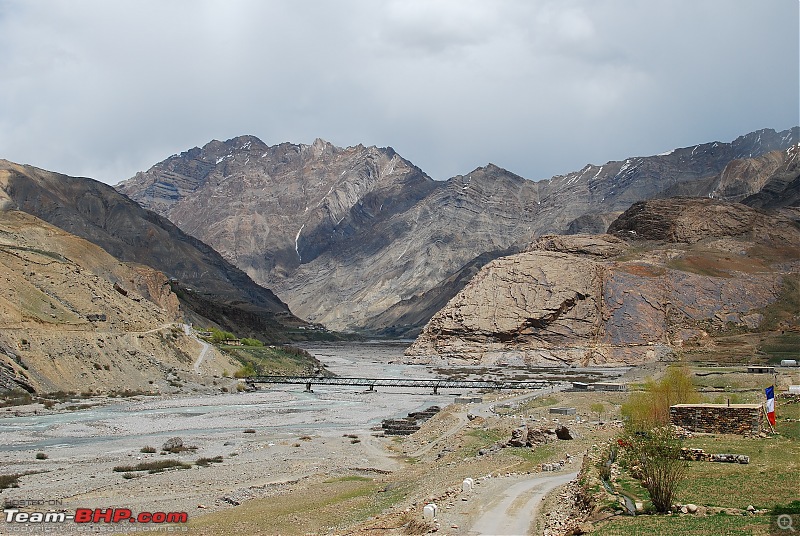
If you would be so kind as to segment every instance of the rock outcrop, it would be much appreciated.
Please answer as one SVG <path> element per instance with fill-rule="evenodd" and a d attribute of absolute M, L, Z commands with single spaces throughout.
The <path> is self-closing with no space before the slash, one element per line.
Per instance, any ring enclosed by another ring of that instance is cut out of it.
<path fill-rule="evenodd" d="M 544 237 L 534 242 L 528 251 L 489 262 L 447 306 L 435 314 L 406 354 L 420 360 L 453 363 L 575 364 L 580 365 L 632 364 L 666 358 L 688 341 L 704 339 L 707 329 L 732 323 L 746 329 L 757 329 L 765 307 L 779 299 L 784 277 L 795 277 L 800 269 L 800 230 L 787 220 L 762 213 L 741 205 L 702 199 L 654 200 L 633 206 L 610 227 L 620 236 L 636 238 L 625 241 L 609 235 Z"/>

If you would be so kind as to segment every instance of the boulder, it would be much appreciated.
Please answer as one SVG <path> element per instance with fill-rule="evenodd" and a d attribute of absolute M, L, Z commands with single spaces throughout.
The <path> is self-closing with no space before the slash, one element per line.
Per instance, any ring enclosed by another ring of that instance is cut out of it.
<path fill-rule="evenodd" d="M 162 446 L 162 450 L 170 452 L 174 450 L 182 449 L 184 445 L 182 438 L 178 437 L 174 437 L 167 440 Z"/>
<path fill-rule="evenodd" d="M 561 426 L 557 428 L 556 427 L 555 432 L 556 436 L 561 440 L 570 440 L 574 439 L 574 434 L 565 426 Z"/>
<path fill-rule="evenodd" d="M 526 443 L 527 431 L 525 427 L 521 427 L 513 430 L 511 438 L 507 443 L 508 446 L 515 447 L 522 447 L 527 446 Z"/>

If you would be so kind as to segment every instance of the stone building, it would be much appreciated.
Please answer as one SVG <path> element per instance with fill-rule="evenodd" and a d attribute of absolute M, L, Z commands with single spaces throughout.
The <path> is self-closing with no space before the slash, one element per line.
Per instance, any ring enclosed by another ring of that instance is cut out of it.
<path fill-rule="evenodd" d="M 736 434 L 757 433 L 761 431 L 764 414 L 761 404 L 678 404 L 670 407 L 670 423 L 694 432 L 707 433 L 721 433 Z"/>

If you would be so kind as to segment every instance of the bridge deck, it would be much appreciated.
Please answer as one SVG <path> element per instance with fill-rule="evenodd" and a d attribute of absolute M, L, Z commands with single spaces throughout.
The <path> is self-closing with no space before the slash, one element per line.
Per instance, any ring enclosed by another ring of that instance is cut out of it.
<path fill-rule="evenodd" d="M 247 383 L 296 384 L 305 385 L 308 390 L 313 385 L 365 386 L 372 390 L 376 387 L 405 387 L 432 388 L 436 393 L 440 388 L 459 389 L 480 389 L 505 390 L 538 389 L 550 386 L 552 382 L 544 380 L 526 381 L 469 380 L 431 379 L 387 378 L 339 377 L 297 376 L 258 376 L 245 379 Z"/>

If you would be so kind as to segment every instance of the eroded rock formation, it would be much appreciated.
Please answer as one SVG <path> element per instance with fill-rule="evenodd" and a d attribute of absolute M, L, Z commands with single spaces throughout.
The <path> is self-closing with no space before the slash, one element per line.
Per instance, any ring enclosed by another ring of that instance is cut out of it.
<path fill-rule="evenodd" d="M 667 358 L 687 341 L 702 340 L 710 327 L 730 324 L 756 330 L 763 318 L 762 311 L 780 297 L 784 277 L 796 277 L 800 268 L 800 230 L 786 219 L 761 213 L 741 205 L 707 200 L 677 199 L 653 201 L 635 205 L 611 226 L 618 235 L 648 239 L 626 242 L 609 235 L 542 237 L 527 251 L 491 262 L 427 324 L 406 355 L 427 361 L 536 364 L 556 363 L 585 365 L 630 364 Z"/>

